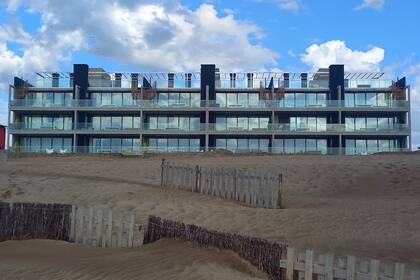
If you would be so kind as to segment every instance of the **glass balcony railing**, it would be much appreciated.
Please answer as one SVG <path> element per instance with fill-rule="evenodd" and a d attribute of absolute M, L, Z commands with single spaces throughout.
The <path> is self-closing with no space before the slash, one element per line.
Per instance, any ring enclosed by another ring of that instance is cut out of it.
<path fill-rule="evenodd" d="M 315 103 L 295 102 L 289 102 L 286 100 L 262 100 L 252 103 L 245 104 L 241 103 L 225 103 L 214 100 L 189 102 L 162 102 L 155 100 L 124 100 L 118 103 L 103 103 L 92 100 L 67 100 L 63 102 L 52 102 L 32 99 L 18 99 L 10 101 L 10 107 L 31 108 L 73 108 L 77 107 L 92 108 L 172 108 L 201 108 L 205 107 L 216 108 L 239 109 L 247 108 L 252 109 L 259 109 L 263 108 L 272 109 L 280 108 L 284 109 L 301 108 L 313 109 L 320 108 L 403 108 L 409 108 L 409 102 L 400 100 L 387 101 L 376 105 L 374 104 L 356 104 L 345 101 L 333 100 L 327 100 Z"/>
<path fill-rule="evenodd" d="M 225 133 L 229 132 L 240 133 L 246 132 L 253 133 L 288 133 L 350 133 L 354 134 L 373 133 L 385 133 L 410 132 L 410 127 L 406 124 L 396 124 L 386 127 L 362 127 L 360 128 L 343 124 L 321 124 L 310 126 L 299 126 L 288 124 L 273 124 L 271 123 L 264 127 L 254 127 L 228 126 L 215 123 L 211 123 L 207 124 L 203 123 L 185 126 L 176 125 L 169 123 L 149 124 L 151 123 L 135 124 L 129 127 L 118 124 L 100 125 L 89 123 L 66 124 L 65 126 L 56 126 L 52 125 L 35 127 L 30 127 L 24 123 L 9 124 L 9 129 L 14 130 L 43 131 L 64 131 L 79 130 L 102 131 L 136 131 L 137 134 L 139 131 L 174 132 L 221 132 Z"/>
<path fill-rule="evenodd" d="M 43 146 L 16 146 L 9 149 L 12 152 L 35 153 L 56 154 L 83 153 L 114 154 L 140 155 L 148 153 L 166 153 L 170 152 L 185 153 L 194 153 L 208 151 L 208 152 L 227 151 L 233 153 L 259 153 L 278 154 L 291 155 L 295 154 L 324 155 L 348 155 L 352 156 L 363 155 L 368 155 L 377 153 L 410 152 L 410 150 L 406 148 L 392 147 L 383 148 L 379 147 L 369 149 L 365 148 L 358 148 L 358 149 L 346 147 L 341 148 L 337 147 L 326 147 L 326 149 L 304 149 L 301 147 L 286 147 L 282 146 L 278 147 L 266 147 L 254 148 L 244 147 L 238 148 L 228 147 L 210 147 L 206 149 L 204 147 L 188 146 L 163 147 L 145 146 L 91 146 L 63 146 L 59 147 Z"/>

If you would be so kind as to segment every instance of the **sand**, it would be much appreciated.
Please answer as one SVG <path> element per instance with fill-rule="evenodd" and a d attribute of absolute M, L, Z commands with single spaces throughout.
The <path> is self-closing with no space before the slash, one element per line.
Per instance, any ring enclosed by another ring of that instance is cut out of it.
<path fill-rule="evenodd" d="M 138 223 L 145 223 L 150 214 L 220 230 L 260 237 L 293 245 L 299 248 L 311 248 L 321 252 L 330 252 L 404 262 L 420 268 L 420 153 L 346 157 L 332 156 L 277 156 L 213 154 L 207 155 L 164 155 L 167 160 L 206 166 L 217 166 L 236 167 L 258 172 L 283 173 L 286 210 L 256 209 L 239 203 L 193 193 L 158 188 L 161 156 L 152 156 L 137 158 L 125 158 L 109 156 L 27 157 L 13 159 L 7 162 L 0 162 L 0 200 L 7 201 L 50 202 L 119 208 L 137 211 Z"/>
<path fill-rule="evenodd" d="M 226 251 L 199 248 L 190 243 L 165 240 L 161 240 L 153 244 L 134 249 L 101 249 L 83 246 L 60 241 L 44 240 L 28 240 L 26 241 L 9 241 L 0 243 L 0 279 L 12 280 L 17 279 L 21 280 L 28 279 L 76 279 L 80 280 L 125 279 L 188 279 L 224 279 L 228 280 L 255 279 L 267 279 L 265 275 L 233 253 Z"/>

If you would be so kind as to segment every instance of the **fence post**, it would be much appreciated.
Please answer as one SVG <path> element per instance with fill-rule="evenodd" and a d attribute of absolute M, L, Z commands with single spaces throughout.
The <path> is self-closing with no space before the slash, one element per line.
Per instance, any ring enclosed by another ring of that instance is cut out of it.
<path fill-rule="evenodd" d="M 195 167 L 195 190 L 198 190 L 199 188 L 199 167 L 197 164 Z"/>
<path fill-rule="evenodd" d="M 164 187 L 163 178 L 164 180 L 164 170 L 165 158 L 162 158 L 161 163 L 161 188 Z"/>
<path fill-rule="evenodd" d="M 346 271 L 347 279 L 345 280 L 355 280 L 355 263 L 356 265 L 355 257 L 353 256 L 347 256 L 347 266 Z"/>
<path fill-rule="evenodd" d="M 278 209 L 282 209 L 283 207 L 282 203 L 282 199 L 283 187 L 282 189 L 283 178 L 282 174 L 279 174 L 279 187 L 278 192 L 277 207 Z"/>
<path fill-rule="evenodd" d="M 305 280 L 312 280 L 313 272 L 313 261 L 314 251 L 312 250 L 306 250 L 305 263 Z"/>
<path fill-rule="evenodd" d="M 70 238 L 69 238 L 71 242 L 76 242 L 75 236 L 76 230 L 76 206 L 74 205 L 72 205 L 71 219 L 70 234 Z"/>
<path fill-rule="evenodd" d="M 333 280 L 334 270 L 333 271 L 334 260 L 334 256 L 331 254 L 327 254 L 325 257 L 325 280 Z"/>
<path fill-rule="evenodd" d="M 294 272 L 294 266 L 295 252 L 294 248 L 290 247 L 287 247 L 287 251 L 286 270 L 286 280 L 294 280 L 294 276 L 293 278 Z"/>

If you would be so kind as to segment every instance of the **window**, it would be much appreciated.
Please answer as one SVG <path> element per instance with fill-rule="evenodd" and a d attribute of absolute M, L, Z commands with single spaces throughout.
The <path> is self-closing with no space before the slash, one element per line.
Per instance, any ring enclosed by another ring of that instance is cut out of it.
<path fill-rule="evenodd" d="M 345 93 L 345 107 L 354 107 L 355 105 L 355 94 L 353 93 Z"/>
<path fill-rule="evenodd" d="M 355 106 L 365 106 L 366 104 L 366 97 L 365 93 L 356 93 L 355 96 Z"/>
<path fill-rule="evenodd" d="M 237 94 L 233 94 L 229 93 L 227 95 L 227 105 L 228 107 L 232 106 L 236 106 L 238 105 L 237 98 Z"/>
<path fill-rule="evenodd" d="M 161 107 L 167 107 L 168 105 L 168 99 L 169 97 L 168 93 L 159 93 L 158 96 L 158 105 Z"/>
<path fill-rule="evenodd" d="M 285 105 L 283 106 L 288 107 L 295 107 L 294 97 L 294 93 L 286 93 L 284 99 L 284 103 Z"/>
<path fill-rule="evenodd" d="M 259 97 L 258 93 L 250 93 L 248 97 L 249 97 L 248 106 L 251 107 L 259 107 Z"/>

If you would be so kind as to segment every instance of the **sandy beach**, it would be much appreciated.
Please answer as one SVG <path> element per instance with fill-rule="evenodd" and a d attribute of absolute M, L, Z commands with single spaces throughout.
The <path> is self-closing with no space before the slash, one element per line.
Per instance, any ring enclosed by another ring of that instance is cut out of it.
<path fill-rule="evenodd" d="M 307 155 L 283 156 L 215 154 L 159 155 L 129 158 L 108 156 L 21 157 L 0 163 L 0 201 L 64 203 L 96 207 L 109 207 L 136 211 L 139 223 L 145 223 L 150 214 L 199 225 L 211 229 L 254 236 L 289 244 L 301 248 L 311 248 L 319 252 L 333 252 L 337 254 L 351 254 L 384 260 L 401 261 L 420 268 L 420 154 L 390 154 L 346 157 Z M 159 166 L 163 156 L 168 160 L 192 165 L 236 167 L 257 172 L 282 173 L 284 180 L 284 197 L 285 209 L 257 209 L 235 202 L 193 193 L 159 188 L 160 171 Z M 180 279 L 186 279 L 182 273 L 191 268 L 197 276 L 190 279 L 221 279 L 225 276 L 212 278 L 216 272 L 226 273 L 226 279 L 244 279 L 248 277 L 262 277 L 244 263 L 238 264 L 239 260 L 234 254 L 226 253 L 226 262 L 213 262 L 220 254 L 173 241 L 164 240 L 157 244 L 144 246 L 141 250 L 125 251 L 120 255 L 109 249 L 115 265 L 129 255 L 131 261 L 137 260 L 138 266 L 132 273 L 139 273 L 139 279 L 153 279 L 145 275 L 152 274 L 154 260 L 147 255 L 164 254 L 164 247 L 168 245 L 166 261 L 175 267 L 161 272 L 155 267 L 156 273 L 170 273 Z M 35 241 L 0 243 L 0 275 L 5 272 L 20 271 L 22 278 L 34 268 L 32 262 L 37 257 L 29 253 L 41 244 L 45 250 L 45 259 L 53 258 L 58 246 L 64 250 L 72 250 L 75 255 L 92 254 L 92 267 L 105 249 L 82 248 L 61 242 Z M 186 254 L 189 249 L 200 255 L 200 265 L 190 266 L 176 254 Z M 74 271 L 74 267 L 54 263 L 44 269 L 48 271 Z M 18 268 L 23 262 L 29 266 L 26 272 Z M 28 253 L 26 257 L 18 260 L 11 257 Z M 163 274 L 155 279 L 173 279 Z M 148 271 L 140 271 L 139 266 L 148 267 Z"/>

